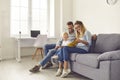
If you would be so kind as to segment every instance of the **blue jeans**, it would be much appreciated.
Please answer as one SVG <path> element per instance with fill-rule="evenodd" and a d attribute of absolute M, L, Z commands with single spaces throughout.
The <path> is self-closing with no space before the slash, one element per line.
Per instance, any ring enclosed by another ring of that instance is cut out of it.
<path fill-rule="evenodd" d="M 49 50 L 55 48 L 56 44 L 46 44 L 44 47 L 44 55 L 46 56 L 48 54 Z"/>
<path fill-rule="evenodd" d="M 83 53 L 87 53 L 87 51 L 76 47 L 70 47 L 64 46 L 66 47 L 61 48 L 58 54 L 59 60 L 59 61 L 63 62 L 64 61 L 69 61 L 69 55 L 72 53 L 81 53 L 79 54 Z"/>
<path fill-rule="evenodd" d="M 49 50 L 49 51 L 42 61 L 40 63 L 41 66 L 43 66 L 49 61 L 50 61 L 52 56 L 56 53 L 58 53 L 59 50 L 55 49 L 53 49 Z"/>

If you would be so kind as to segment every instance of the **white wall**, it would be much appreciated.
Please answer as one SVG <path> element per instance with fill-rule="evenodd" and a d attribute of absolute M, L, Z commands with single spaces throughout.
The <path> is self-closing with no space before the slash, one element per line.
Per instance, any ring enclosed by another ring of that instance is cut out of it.
<path fill-rule="evenodd" d="M 0 28 L 0 60 L 1 58 L 1 26 Z M 0 1 L 0 9 L 1 7 L 1 0 Z M 0 20 L 0 26 L 1 24 L 1 18 Z M 0 11 L 1 12 L 1 8 Z M 1 16 L 1 13 L 0 14 Z"/>
<path fill-rule="evenodd" d="M 1 60 L 1 56 L 3 56 L 1 55 L 1 27 L 0 27 L 0 60 Z M 0 8 L 1 8 L 1 0 L 0 0 Z M 1 19 L 0 19 L 0 25 L 1 25 Z M 1 12 L 1 9 L 0 9 L 0 12 Z M 0 15 L 2 14 L 0 13 Z M 1 18 L 1 17 L 0 18 Z"/>
<path fill-rule="evenodd" d="M 56 35 L 59 39 L 60 31 L 60 0 L 54 0 L 55 2 L 55 10 L 54 8 L 55 12 L 55 18 L 54 16 L 55 20 L 55 37 Z"/>
<path fill-rule="evenodd" d="M 119 23 L 120 19 L 120 0 L 118 0 L 118 3 L 112 6 L 108 5 L 106 2 L 106 0 L 73 0 L 73 20 L 76 21 L 74 20 L 79 20 L 83 21 L 83 22 L 88 29 L 93 33 L 98 33 L 96 34 L 101 33 L 120 33 L 120 21 Z"/>
<path fill-rule="evenodd" d="M 0 61 L 2 56 L 1 53 L 1 26 L 0 28 Z M 1 22 L 1 19 L 0 21 Z M 0 24 L 1 24 L 2 23 L 0 23 Z"/>
<path fill-rule="evenodd" d="M 73 5 L 72 0 L 55 0 L 55 26 L 56 30 L 55 28 L 56 32 L 55 30 L 56 36 L 60 36 L 63 31 L 65 31 L 66 25 L 66 24 L 68 21 L 72 21 L 73 19 L 72 15 L 73 17 L 73 11 L 72 13 L 73 9 Z"/>
<path fill-rule="evenodd" d="M 61 27 L 60 25 L 61 29 L 61 32 L 64 32 L 67 27 L 66 28 L 66 24 L 68 21 L 72 21 L 73 19 L 73 0 L 59 0 L 61 1 L 60 4 L 61 8 L 60 6 L 60 12 L 61 10 L 60 14 L 61 18 L 60 19 L 61 25 L 60 23 Z"/>
<path fill-rule="evenodd" d="M 0 23 L 1 31 L 1 44 L 2 58 L 3 58 L 7 57 L 5 58 L 12 57 L 14 55 L 13 51 L 13 47 L 14 45 L 12 39 L 8 36 L 10 35 L 9 32 L 10 34 L 9 20 L 10 16 L 8 15 L 10 15 L 9 10 L 9 0 L 1 0 L 0 3 L 1 3 L 0 8 L 0 17 L 1 21 L 0 19 L 1 25 Z"/>

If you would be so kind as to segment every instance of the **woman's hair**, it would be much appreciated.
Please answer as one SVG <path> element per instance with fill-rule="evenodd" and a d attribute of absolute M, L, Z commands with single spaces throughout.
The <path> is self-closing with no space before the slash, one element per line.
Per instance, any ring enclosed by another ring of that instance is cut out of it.
<path fill-rule="evenodd" d="M 79 25 L 77 26 L 81 28 L 81 33 L 80 33 L 77 31 L 76 37 L 78 38 L 83 37 L 84 33 L 85 33 L 86 29 L 84 25 L 81 21 L 76 21 L 74 25 Z"/>

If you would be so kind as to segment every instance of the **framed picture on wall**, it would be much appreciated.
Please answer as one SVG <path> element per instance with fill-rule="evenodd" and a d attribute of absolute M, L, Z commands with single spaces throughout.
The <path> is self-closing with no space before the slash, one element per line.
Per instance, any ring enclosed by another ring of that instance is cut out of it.
<path fill-rule="evenodd" d="M 107 4 L 111 5 L 115 5 L 118 1 L 119 0 L 106 0 Z"/>

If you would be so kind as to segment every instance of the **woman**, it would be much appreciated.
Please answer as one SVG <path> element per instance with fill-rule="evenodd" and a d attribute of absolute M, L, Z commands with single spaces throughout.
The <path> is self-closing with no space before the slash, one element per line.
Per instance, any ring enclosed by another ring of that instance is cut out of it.
<path fill-rule="evenodd" d="M 87 30 L 86 29 L 84 25 L 81 21 L 76 21 L 74 25 L 76 32 L 76 41 L 79 43 L 75 46 L 77 47 L 70 47 L 66 46 L 62 48 L 61 49 L 58 56 L 59 56 L 59 68 L 56 74 L 56 76 L 60 76 L 61 74 L 61 77 L 65 77 L 69 74 L 68 65 L 69 59 L 69 55 L 72 53 L 87 53 L 91 44 L 91 33 Z M 63 66 L 63 70 L 62 68 Z"/>

